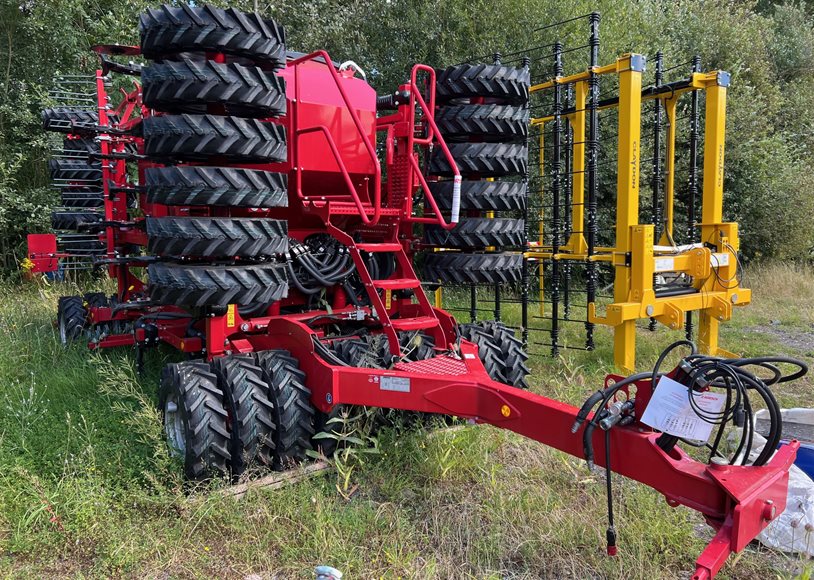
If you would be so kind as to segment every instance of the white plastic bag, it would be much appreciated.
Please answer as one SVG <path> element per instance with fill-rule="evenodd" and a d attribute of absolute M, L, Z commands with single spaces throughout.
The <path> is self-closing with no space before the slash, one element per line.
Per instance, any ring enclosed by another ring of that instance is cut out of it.
<path fill-rule="evenodd" d="M 786 552 L 804 554 L 814 558 L 814 481 L 798 467 L 792 465 L 789 472 L 789 482 L 786 509 L 757 536 L 758 541 L 766 546 Z M 789 409 L 782 411 L 783 419 L 800 423 L 814 423 L 814 409 Z M 753 460 L 766 443 L 765 439 L 755 432 L 754 445 L 755 449 L 750 455 Z M 759 417 L 765 410 L 756 412 L 755 420 Z"/>

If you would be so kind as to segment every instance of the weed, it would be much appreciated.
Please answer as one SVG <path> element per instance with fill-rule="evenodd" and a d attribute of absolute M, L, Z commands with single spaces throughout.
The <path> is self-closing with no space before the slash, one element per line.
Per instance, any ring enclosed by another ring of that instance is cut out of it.
<path fill-rule="evenodd" d="M 91 355 L 83 345 L 62 348 L 52 326 L 58 295 L 76 293 L 69 285 L 0 285 L 0 381 L 0 567 L 0 576 L 67 577 L 309 577 L 315 564 L 330 563 L 354 578 L 681 578 L 711 536 L 701 518 L 691 510 L 670 508 L 655 491 L 620 477 L 615 480 L 621 558 L 604 557 L 604 480 L 586 470 L 583 461 L 492 427 L 463 425 L 449 430 L 401 415 L 396 427 L 381 427 L 381 413 L 354 408 L 331 423 L 324 440 L 337 442 L 337 479 L 315 478 L 275 491 L 252 489 L 241 501 L 207 492 L 221 483 L 191 491 L 182 484 L 180 464 L 167 453 L 155 404 L 160 368 L 178 354 L 169 350 L 152 351 L 144 377 L 134 373 L 131 353 L 124 349 Z M 777 335 L 756 330 L 776 319 L 787 332 L 808 333 L 814 320 L 814 278 L 808 268 L 768 265 L 748 271 L 747 282 L 754 286 L 754 306 L 736 310 L 733 322 L 723 326 L 722 346 L 751 354 L 794 352 Z M 577 405 L 600 385 L 612 362 L 612 335 L 608 328 L 597 327 L 595 352 L 564 350 L 558 359 L 550 359 L 548 347 L 532 345 L 532 390 Z M 726 564 L 723 578 L 811 578 L 811 563 L 749 546 L 736 565 Z M 656 332 L 640 331 L 637 356 L 642 369 L 651 364 L 662 348 L 682 334 L 661 328 Z M 808 379 L 776 389 L 782 404 L 811 404 L 812 382 Z M 582 324 L 565 325 L 562 339 L 573 345 L 583 344 Z M 506 301 L 503 313 L 506 323 L 519 326 L 519 308 Z"/>

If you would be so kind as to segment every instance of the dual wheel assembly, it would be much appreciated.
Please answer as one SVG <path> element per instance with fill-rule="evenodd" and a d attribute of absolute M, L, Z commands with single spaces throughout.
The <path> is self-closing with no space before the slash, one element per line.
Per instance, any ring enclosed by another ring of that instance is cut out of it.
<path fill-rule="evenodd" d="M 270 350 L 246 355 L 232 355 L 219 358 L 210 363 L 202 361 L 190 361 L 167 365 L 163 371 L 159 398 L 167 437 L 172 451 L 183 457 L 185 474 L 194 480 L 227 475 L 238 476 L 251 468 L 287 469 L 304 460 L 313 443 L 315 411 L 310 402 L 310 392 L 305 385 L 305 376 L 294 357 L 285 350 Z"/>
<path fill-rule="evenodd" d="M 183 459 L 185 475 L 190 479 L 199 480 L 220 476 L 240 477 L 244 472 L 268 469 L 282 470 L 293 467 L 306 459 L 309 450 L 316 449 L 327 455 L 333 452 L 337 440 L 314 437 L 317 433 L 333 431 L 330 420 L 340 414 L 343 407 L 337 404 L 329 415 L 313 408 L 305 374 L 294 357 L 286 350 L 268 350 L 246 355 L 228 355 L 209 362 L 196 360 L 166 365 L 163 372 L 159 400 L 164 419 L 164 427 L 171 450 Z M 527 355 L 512 331 L 497 321 L 459 325 L 459 335 L 476 344 L 487 371 L 492 379 L 516 387 L 527 388 Z M 364 335 L 333 341 L 331 350 L 338 361 L 349 366 L 365 368 L 387 368 L 387 344 L 381 335 Z M 430 359 L 438 354 L 430 337 L 422 332 L 402 332 L 399 337 L 407 360 L 416 361 Z"/>
<path fill-rule="evenodd" d="M 435 121 L 446 142 L 462 176 L 459 224 L 451 230 L 432 225 L 425 228 L 425 244 L 434 249 L 423 254 L 423 278 L 430 282 L 481 284 L 511 283 L 521 279 L 522 254 L 512 251 L 525 247 L 525 221 L 521 219 L 527 200 L 526 176 L 528 160 L 529 89 L 530 75 L 528 66 L 517 68 L 498 64 L 466 64 L 450 67 L 438 73 L 436 83 L 437 106 Z M 453 171 L 442 151 L 437 148 L 430 157 L 427 173 L 436 181 L 430 181 L 429 188 L 442 211 L 452 209 Z"/>

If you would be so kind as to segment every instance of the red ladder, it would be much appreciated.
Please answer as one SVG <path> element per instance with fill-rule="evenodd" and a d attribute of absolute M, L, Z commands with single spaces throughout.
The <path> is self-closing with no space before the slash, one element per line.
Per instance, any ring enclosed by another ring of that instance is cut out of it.
<path fill-rule="evenodd" d="M 379 319 L 388 340 L 390 353 L 395 356 L 400 356 L 401 348 L 397 332 L 428 330 L 438 344 L 442 339 L 441 326 L 433 308 L 423 290 L 409 258 L 402 245 L 397 242 L 356 242 L 351 236 L 329 223 L 329 232 L 348 248 L 371 303 L 374 316 Z M 389 278 L 378 280 L 372 278 L 362 253 L 393 253 L 396 263 L 396 269 Z M 417 313 L 404 316 L 403 301 L 413 304 L 409 298 L 397 298 L 391 301 L 389 298 L 391 291 L 412 290 L 417 302 Z M 386 300 L 382 299 L 381 290 L 385 292 Z"/>

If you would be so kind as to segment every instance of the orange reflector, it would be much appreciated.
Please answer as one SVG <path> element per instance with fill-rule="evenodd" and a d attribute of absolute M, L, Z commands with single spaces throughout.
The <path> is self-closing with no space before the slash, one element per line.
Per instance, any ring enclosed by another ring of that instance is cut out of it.
<path fill-rule="evenodd" d="M 509 406 L 504 404 L 501 408 L 501 414 L 505 417 L 509 417 L 511 414 L 511 410 Z"/>

